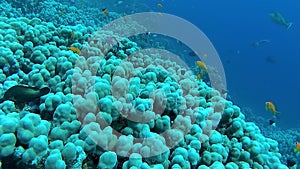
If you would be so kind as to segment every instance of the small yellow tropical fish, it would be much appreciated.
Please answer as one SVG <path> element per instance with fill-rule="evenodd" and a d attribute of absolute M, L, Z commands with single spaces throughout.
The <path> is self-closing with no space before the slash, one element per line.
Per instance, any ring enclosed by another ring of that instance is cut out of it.
<path fill-rule="evenodd" d="M 102 8 L 102 12 L 105 16 L 106 15 L 110 12 L 105 8 L 103 10 Z"/>
<path fill-rule="evenodd" d="M 265 103 L 266 105 L 266 109 L 267 111 L 271 111 L 274 115 L 275 117 L 278 113 L 279 115 L 279 113 L 276 108 L 274 104 L 271 102 L 267 102 Z"/>
<path fill-rule="evenodd" d="M 196 63 L 197 67 L 202 69 L 207 70 L 207 67 L 205 63 L 201 61 L 197 61 Z"/>
<path fill-rule="evenodd" d="M 157 5 L 159 8 L 163 8 L 163 5 L 160 3 L 159 3 Z"/>
<path fill-rule="evenodd" d="M 298 142 L 297 141 L 295 147 L 294 152 L 296 153 L 300 152 L 300 143 Z"/>
<path fill-rule="evenodd" d="M 199 72 L 197 75 L 197 79 L 200 80 L 202 79 L 201 74 Z"/>
<path fill-rule="evenodd" d="M 68 49 L 74 52 L 75 53 L 80 54 L 80 49 L 73 46 L 69 47 Z"/>

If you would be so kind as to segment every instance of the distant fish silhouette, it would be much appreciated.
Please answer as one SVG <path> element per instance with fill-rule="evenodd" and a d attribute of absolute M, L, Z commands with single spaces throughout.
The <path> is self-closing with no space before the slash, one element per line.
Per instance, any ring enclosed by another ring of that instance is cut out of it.
<path fill-rule="evenodd" d="M 163 5 L 160 3 L 159 3 L 157 5 L 159 8 L 163 8 Z"/>
<path fill-rule="evenodd" d="M 292 25 L 294 23 L 290 22 L 286 21 L 286 20 L 281 13 L 277 12 L 273 12 L 269 14 L 270 17 L 274 23 L 285 26 L 288 30 Z"/>
<path fill-rule="evenodd" d="M 259 47 L 266 44 L 270 43 L 270 40 L 263 39 L 263 40 L 256 41 L 252 43 L 252 46 L 255 47 Z"/>

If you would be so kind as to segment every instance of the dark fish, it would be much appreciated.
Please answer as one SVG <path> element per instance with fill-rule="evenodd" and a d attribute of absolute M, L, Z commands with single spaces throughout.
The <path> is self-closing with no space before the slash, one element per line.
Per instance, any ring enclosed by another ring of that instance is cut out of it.
<path fill-rule="evenodd" d="M 34 101 L 38 99 L 42 96 L 47 94 L 50 92 L 50 88 L 49 87 L 45 87 L 40 89 L 39 88 L 22 85 L 17 85 L 10 88 L 5 92 L 4 96 L 1 100 L 2 102 L 6 100 L 10 100 L 15 102 L 17 104 L 23 104 L 28 103 Z"/>
<path fill-rule="evenodd" d="M 275 121 L 271 119 L 269 121 L 269 125 L 274 126 L 276 125 Z"/>
<path fill-rule="evenodd" d="M 225 95 L 225 99 L 229 101 L 233 101 L 231 97 L 227 92 Z"/>
<path fill-rule="evenodd" d="M 228 93 L 229 92 L 225 89 L 221 89 L 221 94 L 223 94 L 223 95 Z"/>
<path fill-rule="evenodd" d="M 287 160 L 287 166 L 289 167 L 293 167 L 296 163 L 294 160 L 288 159 Z"/>

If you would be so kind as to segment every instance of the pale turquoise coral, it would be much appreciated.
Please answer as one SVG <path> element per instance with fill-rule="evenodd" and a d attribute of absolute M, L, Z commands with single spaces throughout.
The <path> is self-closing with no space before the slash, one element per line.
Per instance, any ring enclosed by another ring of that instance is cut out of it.
<path fill-rule="evenodd" d="M 26 165 L 43 164 L 46 169 L 62 169 L 67 167 L 74 168 L 82 165 L 84 159 L 89 158 L 93 155 L 99 155 L 98 168 L 112 168 L 116 166 L 119 159 L 116 154 L 130 157 L 121 166 L 125 168 L 188 168 L 202 164 L 197 168 L 222 168 L 231 169 L 240 168 L 288 168 L 279 161 L 281 156 L 278 152 L 278 143 L 261 135 L 257 126 L 253 123 L 245 122 L 245 118 L 240 109 L 231 102 L 222 100 L 219 93 L 201 82 L 195 91 L 194 80 L 187 78 L 192 74 L 173 75 L 165 72 L 175 72 L 180 69 L 165 69 L 173 63 L 162 60 L 157 56 L 152 64 L 146 56 L 128 58 L 128 62 L 122 60 L 139 49 L 137 44 L 127 39 L 121 42 L 123 49 L 108 54 L 108 58 L 99 61 L 101 77 L 95 78 L 94 91 L 86 93 L 86 87 L 89 83 L 91 73 L 84 69 L 88 60 L 75 54 L 67 49 L 71 45 L 82 47 L 82 43 L 92 34 L 94 28 L 87 28 L 83 25 L 73 26 L 62 26 L 58 29 L 53 24 L 41 21 L 41 19 L 13 18 L 1 18 L 2 24 L 1 29 L 10 29 L 6 32 L 0 31 L 1 56 L 0 65 L 3 70 L 1 74 L 4 83 L 0 86 L 5 90 L 19 83 L 27 84 L 38 87 L 47 86 L 51 87 L 51 93 L 40 98 L 42 103 L 39 107 L 41 114 L 51 114 L 53 118 L 46 120 L 41 119 L 40 115 L 23 110 L 17 110 L 12 101 L 7 101 L 0 104 L 0 158 L 9 156 L 21 158 Z M 155 136 L 159 137 L 157 133 L 168 130 L 172 136 L 177 137 L 184 134 L 178 129 L 186 130 L 191 129 L 184 136 L 184 140 L 179 141 L 172 151 L 168 150 L 162 154 L 151 156 L 159 151 L 156 146 L 164 143 L 160 140 L 153 140 L 144 144 L 134 143 L 134 136 L 145 137 Z M 127 134 L 119 137 L 112 134 L 112 126 L 99 126 L 105 122 L 109 125 L 120 117 L 120 113 L 129 117 L 135 117 L 142 114 L 140 118 L 147 123 L 140 123 L 124 121 L 122 133 Z M 168 114 L 153 120 L 156 110 L 165 105 L 166 110 L 177 110 L 174 129 L 170 130 L 171 120 Z M 219 115 L 209 116 L 215 112 L 211 107 L 216 102 L 216 112 L 222 112 L 221 106 L 225 104 L 225 109 L 222 115 L 221 125 L 211 133 L 204 133 L 214 125 L 213 118 Z M 184 111 L 188 108 L 198 113 L 193 124 L 189 124 L 192 119 L 180 115 L 180 111 Z M 74 71 L 74 66 L 78 63 L 76 59 L 81 59 L 83 64 L 78 66 L 80 70 Z M 75 41 L 70 43 L 71 30 L 75 30 Z M 92 50 L 90 54 L 96 54 L 98 50 Z M 43 11 L 41 15 L 46 17 L 47 12 Z M 151 157 L 143 160 L 142 155 Z M 203 136 L 205 141 L 198 140 Z M 97 113 L 97 105 L 101 108 Z M 87 99 L 80 93 L 86 94 Z M 142 70 L 141 66 L 148 68 Z M 21 144 L 16 146 L 18 140 Z"/>

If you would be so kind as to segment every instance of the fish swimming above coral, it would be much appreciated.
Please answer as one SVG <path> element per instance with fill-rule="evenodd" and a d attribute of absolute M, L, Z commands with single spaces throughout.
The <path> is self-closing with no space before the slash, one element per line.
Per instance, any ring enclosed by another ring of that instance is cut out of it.
<path fill-rule="evenodd" d="M 75 53 L 80 54 L 81 52 L 79 48 L 72 46 L 68 48 L 70 50 L 74 52 Z"/>
<path fill-rule="evenodd" d="M 296 142 L 294 150 L 295 154 L 296 153 L 300 152 L 300 143 L 298 142 Z"/>
<path fill-rule="evenodd" d="M 110 12 L 105 8 L 103 8 L 102 11 L 103 14 L 106 15 Z"/>
<path fill-rule="evenodd" d="M 0 98 L 0 103 L 7 100 L 10 100 L 16 103 L 14 104 L 20 108 L 20 109 L 24 108 L 25 104 L 29 104 L 28 103 L 37 101 L 40 97 L 47 94 L 51 91 L 49 87 L 44 87 L 40 89 L 35 87 L 32 87 L 24 85 L 17 85 L 8 89 L 4 94 L 3 98 L 1 100 Z"/>
<path fill-rule="evenodd" d="M 271 119 L 269 121 L 269 125 L 274 126 L 275 128 L 276 124 L 275 121 Z"/>
<path fill-rule="evenodd" d="M 280 112 L 278 112 L 275 105 L 273 104 L 275 103 L 269 102 L 264 103 L 266 104 L 266 110 L 272 112 L 275 119 L 276 117 L 277 119 L 277 117 Z"/>
<path fill-rule="evenodd" d="M 271 12 L 273 13 L 269 13 L 269 15 L 273 22 L 278 24 L 280 25 L 282 25 L 285 26 L 288 30 L 292 25 L 294 23 L 290 22 L 286 21 L 286 20 L 281 13 L 277 12 Z"/>

